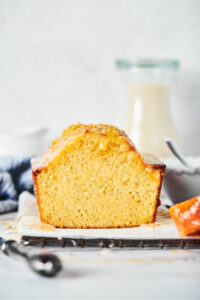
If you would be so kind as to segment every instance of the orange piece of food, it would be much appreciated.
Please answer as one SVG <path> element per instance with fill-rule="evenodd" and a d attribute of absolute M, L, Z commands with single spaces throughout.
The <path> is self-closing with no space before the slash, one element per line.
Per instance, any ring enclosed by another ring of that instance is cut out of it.
<path fill-rule="evenodd" d="M 169 209 L 169 212 L 173 220 L 176 225 L 179 232 L 182 236 L 184 236 L 200 231 L 200 195 L 191 199 L 175 205 Z"/>

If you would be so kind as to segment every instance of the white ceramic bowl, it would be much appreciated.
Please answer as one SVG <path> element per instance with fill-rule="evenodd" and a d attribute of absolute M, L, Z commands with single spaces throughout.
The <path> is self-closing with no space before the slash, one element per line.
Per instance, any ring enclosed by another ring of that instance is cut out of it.
<path fill-rule="evenodd" d="M 195 172 L 190 168 L 186 167 L 179 162 L 176 158 L 171 158 L 164 161 L 167 167 L 166 170 L 166 175 L 164 179 L 163 184 L 165 190 L 173 203 L 178 203 L 187 200 L 200 194 L 200 157 L 188 157 L 187 159 L 191 165 L 197 168 Z"/>
<path fill-rule="evenodd" d="M 44 147 L 46 147 L 46 140 L 48 129 L 49 128 L 41 127 L 36 126 L 38 127 L 33 127 L 18 131 L 0 131 L 0 155 L 2 155 L 18 157 L 28 156 L 41 155 L 44 150 Z"/>

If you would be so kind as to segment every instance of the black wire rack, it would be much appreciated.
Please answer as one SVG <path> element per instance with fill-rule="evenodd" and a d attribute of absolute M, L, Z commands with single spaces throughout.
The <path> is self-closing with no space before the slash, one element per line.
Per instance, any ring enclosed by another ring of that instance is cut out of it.
<path fill-rule="evenodd" d="M 22 243 L 27 246 L 46 247 L 60 247 L 68 249 L 77 248 L 81 249 L 85 248 L 89 249 L 100 248 L 127 249 L 170 249 L 200 249 L 200 239 L 196 238 L 164 239 L 101 239 L 103 238 L 96 239 L 62 238 L 63 239 L 51 238 L 31 237 L 25 236 L 27 237 L 22 237 L 21 242 Z"/>

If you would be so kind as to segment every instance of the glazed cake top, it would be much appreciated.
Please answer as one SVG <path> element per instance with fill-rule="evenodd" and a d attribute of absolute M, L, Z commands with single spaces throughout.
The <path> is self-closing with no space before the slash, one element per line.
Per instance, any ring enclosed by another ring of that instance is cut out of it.
<path fill-rule="evenodd" d="M 47 166 L 67 145 L 69 146 L 75 142 L 75 140 L 78 140 L 88 133 L 94 133 L 106 136 L 120 144 L 120 143 L 124 144 L 126 143 L 130 150 L 137 151 L 135 146 L 124 131 L 119 129 L 115 126 L 104 124 L 97 124 L 99 125 L 91 124 L 87 125 L 79 123 L 77 124 L 73 124 L 63 131 L 62 135 L 52 142 L 51 146 L 50 146 L 45 154 L 41 158 L 32 160 L 32 166 L 33 170 L 41 169 Z M 163 166 L 165 165 L 154 156 L 149 154 L 143 154 L 144 163 L 156 167 Z"/>

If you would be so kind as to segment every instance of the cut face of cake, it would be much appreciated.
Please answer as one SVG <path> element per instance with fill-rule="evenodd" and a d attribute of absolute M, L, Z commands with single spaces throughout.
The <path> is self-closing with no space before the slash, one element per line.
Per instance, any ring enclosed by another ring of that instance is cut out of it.
<path fill-rule="evenodd" d="M 154 222 L 157 208 L 159 204 L 159 198 L 162 181 L 165 171 L 165 166 L 160 162 L 147 162 L 137 151 L 134 145 L 124 132 L 113 126 L 105 125 L 90 125 L 76 124 L 63 131 L 62 136 L 53 142 L 51 146 L 41 159 L 32 163 L 33 175 L 35 189 L 41 220 L 56 227 L 63 228 L 113 228 L 132 227 Z"/>

